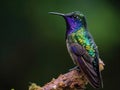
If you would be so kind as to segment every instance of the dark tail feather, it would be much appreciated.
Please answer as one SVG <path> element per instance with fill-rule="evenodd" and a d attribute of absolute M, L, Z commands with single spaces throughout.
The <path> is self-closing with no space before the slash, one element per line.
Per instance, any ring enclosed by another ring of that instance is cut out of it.
<path fill-rule="evenodd" d="M 78 60 L 79 66 L 84 74 L 85 74 L 89 82 L 94 88 L 98 88 L 103 87 L 103 84 L 101 82 L 101 74 L 96 72 L 94 69 L 94 66 L 93 68 L 92 64 L 89 63 L 84 61 L 85 60 L 81 57 L 78 57 Z"/>

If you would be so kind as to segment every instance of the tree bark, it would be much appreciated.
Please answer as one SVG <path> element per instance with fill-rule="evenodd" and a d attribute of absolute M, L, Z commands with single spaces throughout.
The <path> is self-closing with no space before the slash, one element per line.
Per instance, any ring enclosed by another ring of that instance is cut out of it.
<path fill-rule="evenodd" d="M 49 83 L 46 84 L 42 87 L 39 86 L 34 83 L 31 84 L 31 86 L 29 86 L 29 90 L 84 90 L 86 85 L 88 84 L 88 82 L 85 76 L 82 72 L 80 72 L 77 70 L 72 70 L 67 73 L 62 75 L 58 75 L 60 76 L 56 79 L 52 79 Z M 99 67 L 101 72 L 104 68 L 104 64 L 100 59 L 99 63 Z"/>
<path fill-rule="evenodd" d="M 84 73 L 80 73 L 80 72 L 76 70 L 73 70 L 65 74 L 61 75 L 56 79 L 52 79 L 49 83 L 45 84 L 43 87 L 37 86 L 34 82 L 29 88 L 29 90 L 75 90 L 79 89 L 80 90 L 84 90 L 85 88 L 85 86 L 88 82 L 84 75 L 82 74 Z"/>

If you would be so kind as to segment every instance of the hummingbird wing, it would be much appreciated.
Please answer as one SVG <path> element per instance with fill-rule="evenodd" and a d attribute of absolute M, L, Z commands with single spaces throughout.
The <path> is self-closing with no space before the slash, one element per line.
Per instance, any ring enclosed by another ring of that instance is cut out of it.
<path fill-rule="evenodd" d="M 72 57 L 73 59 L 80 68 L 82 71 L 86 76 L 89 82 L 94 88 L 98 88 L 101 87 L 101 75 L 99 71 L 99 63 L 98 58 L 96 55 L 94 58 L 89 55 L 87 51 L 83 46 L 78 43 L 71 43 L 69 46 L 69 48 L 71 52 Z"/>

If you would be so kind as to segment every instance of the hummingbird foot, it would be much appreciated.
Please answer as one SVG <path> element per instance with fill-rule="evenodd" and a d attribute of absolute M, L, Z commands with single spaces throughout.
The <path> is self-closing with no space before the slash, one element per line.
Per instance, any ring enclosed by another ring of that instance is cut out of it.
<path fill-rule="evenodd" d="M 70 69 L 69 70 L 69 71 L 76 70 L 80 72 L 80 70 L 79 66 L 76 66 Z"/>

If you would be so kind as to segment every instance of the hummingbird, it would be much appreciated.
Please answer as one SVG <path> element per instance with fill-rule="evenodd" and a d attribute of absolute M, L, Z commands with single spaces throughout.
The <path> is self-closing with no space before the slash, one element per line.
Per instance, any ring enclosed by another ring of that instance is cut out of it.
<path fill-rule="evenodd" d="M 66 32 L 65 36 L 66 44 L 68 51 L 75 65 L 79 68 L 81 72 L 83 72 L 85 76 L 92 87 L 93 86 L 95 88 L 102 88 L 103 86 L 102 78 L 100 70 L 99 63 L 100 58 L 99 57 L 99 53 L 96 43 L 95 43 L 93 38 L 89 31 L 88 31 L 86 19 L 84 15 L 78 11 L 73 11 L 75 12 L 65 13 L 67 14 L 55 12 L 50 12 L 48 13 L 61 16 L 65 19 L 66 25 Z"/>

